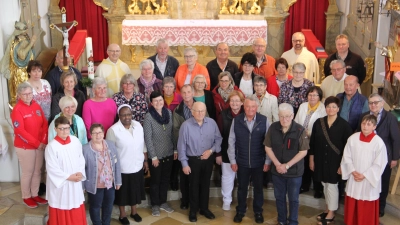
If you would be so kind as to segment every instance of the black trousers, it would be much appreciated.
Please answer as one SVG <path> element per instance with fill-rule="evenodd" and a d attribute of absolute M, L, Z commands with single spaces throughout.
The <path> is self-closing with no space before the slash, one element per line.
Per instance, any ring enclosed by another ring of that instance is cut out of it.
<path fill-rule="evenodd" d="M 317 181 L 314 179 L 313 178 L 313 171 L 310 169 L 309 164 L 309 154 L 308 152 L 306 157 L 304 157 L 304 172 L 302 178 L 302 182 L 301 189 L 308 190 L 309 190 L 311 185 L 311 181 L 313 180 L 314 187 L 314 191 L 317 192 L 323 192 L 323 187 L 321 183 L 322 182 Z"/>
<path fill-rule="evenodd" d="M 162 159 L 159 159 L 159 164 L 156 168 L 152 164 L 152 159 L 148 159 L 148 162 L 151 176 L 150 179 L 150 195 L 151 205 L 154 206 L 158 205 L 158 206 L 166 202 L 167 201 L 167 197 L 168 187 L 170 179 L 170 175 L 172 167 L 173 161 L 173 156 L 169 156 Z"/>
<path fill-rule="evenodd" d="M 386 199 L 388 195 L 389 191 L 389 186 L 391 173 L 392 169 L 390 167 L 390 160 L 389 162 L 386 166 L 384 171 L 382 175 L 381 182 L 381 191 L 379 201 L 380 209 L 379 207 L 379 212 L 384 212 L 386 204 Z"/>
<path fill-rule="evenodd" d="M 177 159 L 178 160 L 173 160 L 173 162 L 170 176 L 170 180 L 171 186 L 174 185 L 178 185 L 178 179 L 181 169 L 182 171 L 181 166 L 181 162 Z"/>
<path fill-rule="evenodd" d="M 179 183 L 181 194 L 181 203 L 186 204 L 187 204 L 190 202 L 189 189 L 189 175 L 184 174 L 182 170 L 182 166 L 179 160 L 180 168 L 179 166 L 180 170 L 179 174 L 180 176 L 180 183 Z"/>
<path fill-rule="evenodd" d="M 198 209 L 204 210 L 208 210 L 209 198 L 210 184 L 210 180 L 213 168 L 213 165 L 216 157 L 212 154 L 207 160 L 200 159 L 200 156 L 190 157 L 188 161 L 191 172 L 189 175 L 190 203 L 190 213 L 197 213 Z"/>

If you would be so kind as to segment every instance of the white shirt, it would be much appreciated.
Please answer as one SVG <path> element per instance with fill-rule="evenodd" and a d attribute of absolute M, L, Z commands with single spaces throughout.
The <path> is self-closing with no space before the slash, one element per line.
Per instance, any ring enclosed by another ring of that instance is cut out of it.
<path fill-rule="evenodd" d="M 278 110 L 278 104 L 277 97 L 268 93 L 266 91 L 262 99 L 258 100 L 256 94 L 253 94 L 253 95 L 259 102 L 259 104 L 257 112 L 267 117 L 268 120 L 270 124 L 279 121 Z"/>
<path fill-rule="evenodd" d="M 159 58 L 157 53 L 156 58 L 156 64 L 160 71 L 163 77 L 164 77 L 165 69 L 166 69 L 167 61 L 168 57 L 166 58 L 164 62 L 162 62 Z"/>
<path fill-rule="evenodd" d="M 244 80 L 242 77 L 241 79 L 239 89 L 243 92 L 246 97 L 251 96 L 253 93 L 253 84 L 251 79 L 249 80 Z"/>
<path fill-rule="evenodd" d="M 319 83 L 319 65 L 317 60 L 315 56 L 312 52 L 308 51 L 306 47 L 303 47 L 302 51 L 298 56 L 295 52 L 293 48 L 283 53 L 281 57 L 286 59 L 288 63 L 290 72 L 288 73 L 292 74 L 292 67 L 294 63 L 300 62 L 305 64 L 306 68 L 305 74 L 304 78 L 309 79 L 309 80 L 314 82 L 315 83 Z"/>
<path fill-rule="evenodd" d="M 327 115 L 326 112 L 326 110 L 324 104 L 321 102 L 320 102 L 318 107 L 314 113 L 312 114 L 308 124 L 307 130 L 307 134 L 309 138 L 310 137 L 312 133 L 312 129 L 314 122 L 318 119 Z M 299 124 L 303 126 L 307 115 L 308 109 L 308 102 L 305 102 L 301 104 L 299 108 L 295 118 L 294 121 Z"/>

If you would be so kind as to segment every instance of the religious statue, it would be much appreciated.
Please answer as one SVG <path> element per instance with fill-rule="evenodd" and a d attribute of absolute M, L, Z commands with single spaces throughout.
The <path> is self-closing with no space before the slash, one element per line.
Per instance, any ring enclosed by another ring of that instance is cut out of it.
<path fill-rule="evenodd" d="M 395 62 L 400 62 L 400 55 L 397 51 L 400 45 L 400 26 L 397 26 L 397 30 L 396 39 L 394 42 L 393 46 L 384 46 L 379 42 L 375 42 L 375 46 L 381 51 L 381 55 L 385 57 L 385 79 L 393 83 L 393 71 L 391 71 L 391 64 Z"/>
<path fill-rule="evenodd" d="M 63 37 L 63 46 L 65 46 L 65 53 L 66 57 L 68 57 L 70 56 L 68 51 L 69 47 L 69 41 L 68 36 L 69 36 L 68 32 L 75 26 L 78 24 L 77 23 L 76 21 L 73 21 L 69 28 L 64 27 L 63 26 L 61 30 L 57 25 L 53 24 L 50 25 L 51 28 L 55 28 L 62 33 Z"/>
<path fill-rule="evenodd" d="M 36 40 L 36 36 L 34 34 L 31 39 L 27 32 L 28 28 L 27 23 L 15 21 L 15 29 L 11 36 L 8 40 L 6 49 L 3 57 L 0 62 L 0 73 L 4 75 L 8 80 L 9 92 L 12 105 L 16 103 L 16 90 L 18 85 L 24 81 L 28 80 L 28 75 L 26 70 L 29 61 L 34 59 L 34 55 L 33 46 Z"/>

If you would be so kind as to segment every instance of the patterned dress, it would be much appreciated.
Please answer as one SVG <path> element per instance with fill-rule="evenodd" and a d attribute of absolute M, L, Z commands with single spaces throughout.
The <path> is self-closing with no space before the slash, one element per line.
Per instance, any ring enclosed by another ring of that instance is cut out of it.
<path fill-rule="evenodd" d="M 295 92 L 295 88 L 292 83 L 293 80 L 286 81 L 286 82 L 281 85 L 280 89 L 280 93 L 278 99 L 278 104 L 285 103 L 291 104 L 296 112 L 299 107 L 303 102 L 307 102 L 307 98 L 306 93 L 309 87 L 314 86 L 314 83 L 307 79 L 304 79 L 304 83 L 303 84 L 298 92 Z"/>
<path fill-rule="evenodd" d="M 134 93 L 132 98 L 129 100 L 125 97 L 122 91 L 121 92 L 115 93 L 112 97 L 112 98 L 116 103 L 117 107 L 118 107 L 123 104 L 127 104 L 131 106 L 132 110 L 132 119 L 140 123 L 141 124 L 143 124 L 144 118 L 146 114 L 148 111 L 148 105 L 146 101 L 145 96 L 141 93 Z"/>
<path fill-rule="evenodd" d="M 51 115 L 51 106 L 52 94 L 52 90 L 50 85 L 48 81 L 44 79 L 41 79 L 42 89 L 40 92 L 38 92 L 34 89 L 36 88 L 32 88 L 33 92 L 33 98 L 41 107 L 44 113 L 47 120 L 48 120 L 48 122 Z"/>

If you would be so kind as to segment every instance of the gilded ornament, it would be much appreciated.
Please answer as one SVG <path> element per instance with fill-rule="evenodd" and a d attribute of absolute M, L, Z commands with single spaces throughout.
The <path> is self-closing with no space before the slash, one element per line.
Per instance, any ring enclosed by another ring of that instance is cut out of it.
<path fill-rule="evenodd" d="M 249 11 L 249 15 L 254 14 L 260 14 L 261 10 L 261 7 L 257 4 L 258 0 L 253 0 L 253 5 L 252 5 L 250 10 Z"/>
<path fill-rule="evenodd" d="M 138 0 L 131 0 L 132 2 L 128 7 L 128 12 L 131 14 L 140 14 L 142 13 L 138 5 Z"/>
<path fill-rule="evenodd" d="M 365 83 L 371 79 L 373 74 L 374 68 L 374 57 L 367 57 L 366 59 L 365 57 L 366 71 L 366 77 L 363 82 L 364 83 Z"/>

